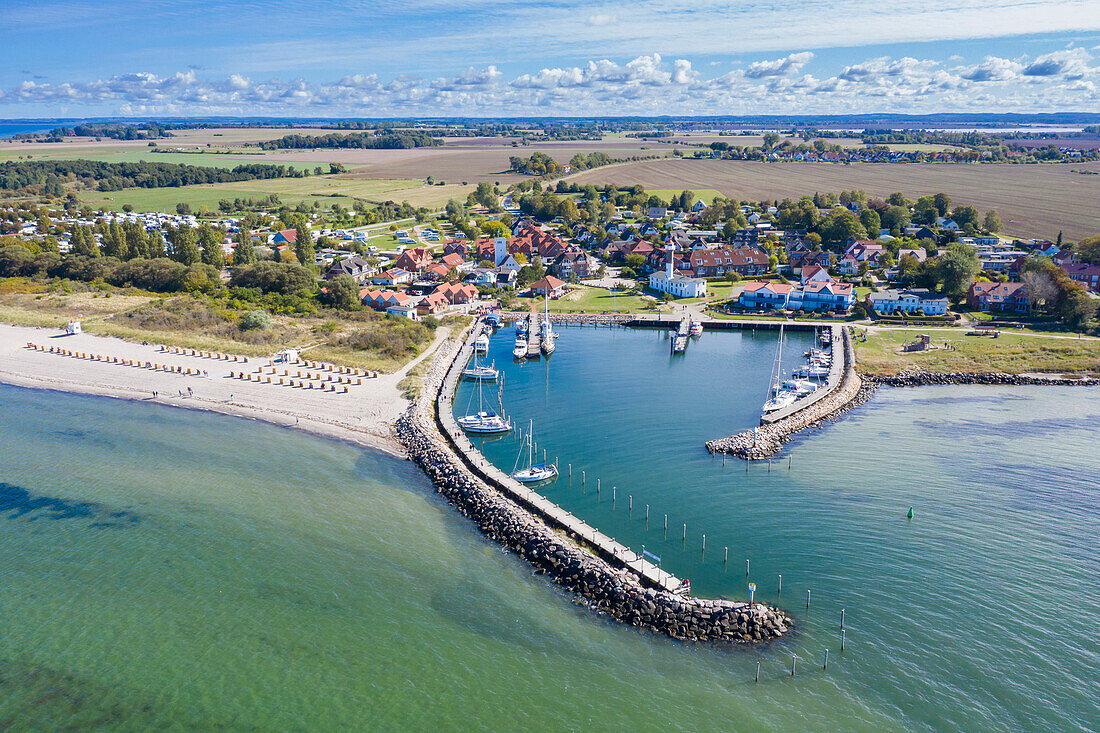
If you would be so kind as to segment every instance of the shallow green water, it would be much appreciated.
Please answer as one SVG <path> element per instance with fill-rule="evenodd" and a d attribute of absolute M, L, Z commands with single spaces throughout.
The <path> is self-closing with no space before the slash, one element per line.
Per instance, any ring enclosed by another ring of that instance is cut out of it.
<path fill-rule="evenodd" d="M 615 510 L 566 482 L 547 491 L 636 548 L 643 542 L 706 595 L 743 595 L 745 556 L 764 597 L 774 601 L 774 576 L 784 573 L 783 601 L 797 617 L 798 634 L 778 646 L 727 651 L 673 643 L 600 620 L 492 545 L 440 499 L 409 463 L 264 424 L 173 409 L 0 386 L 0 729 L 108 728 L 335 730 L 641 729 L 808 730 L 1091 730 L 1100 726 L 1095 679 L 1100 611 L 1097 587 L 1096 398 L 1078 390 L 887 390 L 844 420 L 795 444 L 791 471 L 710 461 L 693 434 L 740 417 L 724 415 L 669 428 L 656 388 L 669 389 L 667 344 L 652 333 L 611 332 L 630 349 L 591 357 L 616 388 L 565 381 L 571 364 L 611 334 L 567 330 L 551 363 L 549 393 L 541 366 L 509 376 L 505 402 L 518 417 L 536 416 L 547 447 L 620 487 Z M 744 383 L 755 411 L 774 345 L 761 341 L 763 377 L 730 372 L 699 403 L 716 411 L 736 402 L 727 385 Z M 719 361 L 737 362 L 738 336 L 723 342 L 707 333 L 673 369 L 691 371 L 711 347 Z M 689 525 L 689 548 L 662 535 L 652 518 L 659 511 Z M 839 607 L 847 607 L 848 648 L 839 654 Z M 552 433 L 550 414 L 566 390 L 575 406 L 562 408 Z M 647 501 L 654 507 L 648 532 L 638 510 Z M 635 436 L 609 452 L 604 436 Z M 511 468 L 515 445 L 496 444 Z M 708 532 L 707 555 L 697 557 L 701 531 Z M 790 653 L 799 654 L 798 676 L 789 677 Z M 723 569 L 719 548 L 730 545 L 730 569 Z M 635 510 L 628 518 L 623 493 L 634 493 Z M 814 588 L 810 613 L 803 608 L 805 587 Z M 825 647 L 832 649 L 828 672 L 819 667 Z M 903 519 L 909 503 L 918 508 L 912 524 Z"/>

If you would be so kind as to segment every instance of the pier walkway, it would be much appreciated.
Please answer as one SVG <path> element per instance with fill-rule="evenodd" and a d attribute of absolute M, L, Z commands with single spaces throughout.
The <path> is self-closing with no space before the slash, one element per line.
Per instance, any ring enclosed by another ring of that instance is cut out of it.
<path fill-rule="evenodd" d="M 533 307 L 528 317 L 527 359 L 534 359 L 540 358 L 541 354 L 541 339 L 538 319 Z"/>
<path fill-rule="evenodd" d="M 633 550 L 589 525 L 535 491 L 516 481 L 487 460 L 470 441 L 453 417 L 453 399 L 463 366 L 473 354 L 473 340 L 484 331 L 482 326 L 474 326 L 467 340 L 459 350 L 444 379 L 437 401 L 437 420 L 445 437 L 471 471 L 500 492 L 534 512 L 550 525 L 566 531 L 575 539 L 591 547 L 609 563 L 633 572 L 648 585 L 685 596 L 689 587 L 684 581 L 646 560 Z M 532 328 L 535 319 L 532 313 Z"/>

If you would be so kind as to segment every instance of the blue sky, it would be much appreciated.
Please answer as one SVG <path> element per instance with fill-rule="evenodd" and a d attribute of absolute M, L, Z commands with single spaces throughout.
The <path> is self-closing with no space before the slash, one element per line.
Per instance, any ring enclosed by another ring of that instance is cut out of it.
<path fill-rule="evenodd" d="M 922 3 L 852 0 L 715 2 L 711 0 L 641 0 L 627 4 L 571 0 L 512 2 L 498 0 L 376 0 L 372 2 L 224 2 L 167 0 L 88 2 L 72 0 L 4 0 L 0 5 L 0 117 L 219 114 L 303 116 L 710 114 L 991 111 L 1095 111 L 1100 109 L 1100 0 L 926 0 Z"/>

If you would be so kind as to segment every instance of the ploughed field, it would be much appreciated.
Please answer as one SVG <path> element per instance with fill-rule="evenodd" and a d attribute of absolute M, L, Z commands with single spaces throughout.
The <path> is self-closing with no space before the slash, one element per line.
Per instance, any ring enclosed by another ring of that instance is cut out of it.
<path fill-rule="evenodd" d="M 1100 176 L 1074 172 L 1084 170 L 1100 172 L 1099 163 L 1014 165 L 1010 164 L 865 164 L 765 163 L 748 161 L 694 160 L 672 159 L 632 163 L 595 169 L 572 176 L 571 181 L 584 184 L 640 184 L 648 189 L 714 189 L 733 199 L 779 199 L 815 193 L 859 188 L 874 196 L 884 197 L 897 190 L 912 198 L 941 191 L 949 194 L 955 203 L 974 205 L 983 211 L 996 208 L 1004 223 L 1005 234 L 1054 239 L 1061 230 L 1067 239 L 1074 240 L 1100 232 Z"/>

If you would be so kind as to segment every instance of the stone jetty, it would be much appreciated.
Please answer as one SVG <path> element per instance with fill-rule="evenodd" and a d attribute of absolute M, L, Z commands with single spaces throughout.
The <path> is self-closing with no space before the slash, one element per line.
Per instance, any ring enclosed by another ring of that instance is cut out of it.
<path fill-rule="evenodd" d="M 854 351 L 847 329 L 836 327 L 837 333 L 834 337 L 834 367 L 841 370 L 835 385 L 823 396 L 813 395 L 804 406 L 795 405 L 784 415 L 759 427 L 745 431 L 729 437 L 708 441 L 705 446 L 712 453 L 726 453 L 748 460 L 764 460 L 774 455 L 796 434 L 802 431 L 839 418 L 844 412 L 865 402 L 874 391 L 874 385 L 866 385 L 854 369 Z"/>
<path fill-rule="evenodd" d="M 487 537 L 518 554 L 537 571 L 577 596 L 578 601 L 600 615 L 680 640 L 718 642 L 743 642 L 764 641 L 780 637 L 790 629 L 793 621 L 784 612 L 767 604 L 701 599 L 673 591 L 652 582 L 652 578 L 631 567 L 630 563 L 600 555 L 589 541 L 551 523 L 537 511 L 510 498 L 508 491 L 469 469 L 479 458 L 468 456 L 463 460 L 441 426 L 439 412 L 440 404 L 449 405 L 447 372 L 463 350 L 460 342 L 450 342 L 439 352 L 427 374 L 419 397 L 398 422 L 395 430 L 410 456 L 432 480 L 438 490 L 466 516 L 473 520 Z"/>
<path fill-rule="evenodd" d="M 880 386 L 908 387 L 942 385 L 1045 386 L 1100 386 L 1100 379 L 1087 376 L 1072 378 L 1055 375 L 1023 375 L 1003 373 L 977 373 L 959 372 L 937 373 L 921 371 L 902 371 L 895 375 L 885 376 L 861 376 L 864 381 Z"/>

